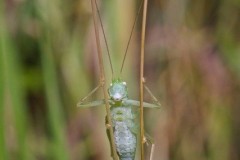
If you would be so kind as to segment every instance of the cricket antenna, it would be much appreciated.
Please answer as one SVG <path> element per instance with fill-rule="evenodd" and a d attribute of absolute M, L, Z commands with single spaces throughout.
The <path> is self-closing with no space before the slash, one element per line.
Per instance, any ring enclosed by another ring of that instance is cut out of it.
<path fill-rule="evenodd" d="M 138 10 L 138 12 L 134 21 L 134 22 L 131 32 L 127 45 L 124 56 L 122 63 L 121 70 L 120 71 L 120 75 L 122 72 L 123 68 L 126 57 L 130 42 L 132 37 L 133 31 L 136 25 L 136 23 L 140 14 L 141 9 L 143 5 L 144 0 L 142 0 L 140 6 Z"/>
<path fill-rule="evenodd" d="M 97 11 L 99 18 L 101 26 L 102 31 L 104 36 L 104 40 L 106 45 L 107 53 L 109 60 L 111 68 L 112 76 L 113 78 L 114 76 L 113 67 L 110 54 L 108 44 L 106 38 L 105 33 L 102 22 L 99 9 L 96 0 L 95 2 L 95 6 L 96 4 Z"/>

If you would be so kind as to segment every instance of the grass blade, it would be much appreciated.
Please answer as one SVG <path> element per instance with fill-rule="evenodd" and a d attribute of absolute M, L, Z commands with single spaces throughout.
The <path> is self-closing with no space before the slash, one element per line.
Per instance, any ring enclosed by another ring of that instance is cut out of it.
<path fill-rule="evenodd" d="M 10 103 L 12 107 L 14 117 L 15 129 L 15 133 L 17 141 L 17 156 L 19 159 L 28 160 L 29 158 L 29 150 L 27 142 L 28 117 L 27 112 L 27 106 L 25 100 L 25 91 L 23 87 L 22 76 L 21 77 L 22 74 L 21 69 L 22 67 L 19 60 L 19 55 L 15 49 L 13 42 L 10 37 L 7 30 L 5 29 L 1 29 L 2 32 L 1 37 L 1 51 L 3 64 L 5 73 L 5 77 L 4 79 L 6 83 L 6 87 L 9 91 Z M 2 114 L 4 114 L 4 110 L 3 112 L 1 111 Z M 1 116 L 1 118 L 3 117 L 5 116 Z M 3 107 L 2 110 L 4 109 Z M 4 152 L 6 151 L 1 151 Z"/>
<path fill-rule="evenodd" d="M 50 132 L 51 132 L 52 136 L 50 147 L 52 152 L 49 152 L 52 157 L 53 155 L 53 159 L 64 160 L 68 159 L 66 143 L 65 140 L 66 140 L 64 128 L 65 128 L 63 116 L 63 109 L 60 96 L 59 94 L 58 81 L 56 73 L 56 69 L 55 67 L 53 53 L 51 49 L 51 45 L 49 33 L 46 33 L 46 39 L 41 41 L 42 55 L 42 65 L 44 80 L 44 82 L 47 100 L 48 116 Z"/>
<path fill-rule="evenodd" d="M 5 133 L 4 110 L 4 87 L 5 89 L 4 80 L 4 74 L 3 57 L 3 53 L 5 50 L 4 39 L 5 41 L 5 33 L 4 22 L 3 23 L 4 16 L 2 12 L 0 14 L 0 49 L 0 84 L 0 149 L 0 159 L 7 159 L 7 150 L 5 142 Z M 3 11 L 3 5 L 1 0 L 0 5 L 0 11 Z"/>

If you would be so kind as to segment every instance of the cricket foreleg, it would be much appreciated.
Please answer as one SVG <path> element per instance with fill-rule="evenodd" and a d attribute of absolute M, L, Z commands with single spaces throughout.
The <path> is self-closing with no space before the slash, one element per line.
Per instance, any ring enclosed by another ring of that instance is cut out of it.
<path fill-rule="evenodd" d="M 126 99 L 126 101 L 125 99 L 123 103 L 126 105 L 136 106 L 139 107 L 140 106 L 140 102 L 136 100 L 128 99 Z M 158 105 L 145 102 L 143 102 L 143 107 L 152 108 L 160 108 L 160 106 Z"/>
<path fill-rule="evenodd" d="M 159 101 L 150 90 L 146 85 L 145 82 L 146 82 L 144 78 L 143 83 L 144 81 L 144 87 L 151 97 L 156 105 L 161 106 L 161 103 Z"/>
<path fill-rule="evenodd" d="M 81 99 L 79 103 L 78 104 L 84 103 L 83 102 L 97 91 L 102 85 L 100 82 L 99 85 L 91 91 L 88 95 Z"/>
<path fill-rule="evenodd" d="M 77 107 L 87 108 L 88 107 L 93 107 L 105 104 L 105 101 L 103 100 L 98 100 L 90 102 L 84 103 L 84 101 L 92 95 L 101 87 L 102 87 L 104 82 L 101 81 L 96 88 L 93 89 L 88 95 L 83 98 L 78 102 Z"/>
<path fill-rule="evenodd" d="M 82 103 L 84 102 L 79 102 L 77 105 L 77 107 L 85 108 L 92 107 L 100 106 L 104 104 L 105 104 L 105 100 L 103 99 L 99 100 L 97 100 L 90 102 Z"/>

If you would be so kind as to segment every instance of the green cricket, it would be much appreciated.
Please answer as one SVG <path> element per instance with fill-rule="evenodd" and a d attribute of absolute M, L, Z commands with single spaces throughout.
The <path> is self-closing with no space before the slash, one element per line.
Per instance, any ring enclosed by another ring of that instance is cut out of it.
<path fill-rule="evenodd" d="M 107 102 L 111 106 L 110 108 L 111 122 L 113 130 L 114 139 L 116 150 L 120 160 L 134 160 L 137 146 L 137 138 L 139 134 L 139 122 L 137 114 L 138 109 L 140 105 L 140 101 L 131 99 L 130 100 L 128 96 L 128 92 L 127 83 L 119 77 L 113 78 L 111 83 L 108 89 L 108 94 L 109 98 Z M 85 100 L 98 90 L 100 88 L 101 88 L 104 82 L 99 82 L 101 83 L 76 105 L 81 108 L 85 108 L 101 106 L 105 105 L 106 103 L 105 99 L 97 100 L 89 102 L 85 102 Z M 143 102 L 143 107 L 150 108 L 154 108 L 159 109 L 161 104 L 159 102 L 146 85 L 144 84 L 145 89 L 150 95 L 154 102 L 154 104 L 145 102 Z M 146 142 L 150 142 L 152 146 L 151 145 L 151 149 L 150 160 L 152 159 L 152 153 L 154 146 L 153 140 L 145 133 L 145 138 Z M 97 8 L 98 14 L 101 24 L 102 32 L 103 32 L 106 45 L 108 47 L 103 27 L 100 15 L 96 1 L 95 2 L 95 7 Z M 127 52 L 128 48 L 133 32 L 131 32 L 127 47 L 122 64 L 120 73 L 122 70 Z M 143 3 L 141 3 L 140 7 L 133 26 L 132 30 L 134 29 L 141 7 Z M 109 126 L 109 123 L 106 117 L 106 126 Z M 111 65 L 111 61 L 109 52 L 108 50 L 109 59 Z M 109 137 L 109 131 L 107 128 L 107 133 Z M 110 142 L 112 140 L 109 138 Z M 112 64 L 111 67 L 112 69 Z"/>

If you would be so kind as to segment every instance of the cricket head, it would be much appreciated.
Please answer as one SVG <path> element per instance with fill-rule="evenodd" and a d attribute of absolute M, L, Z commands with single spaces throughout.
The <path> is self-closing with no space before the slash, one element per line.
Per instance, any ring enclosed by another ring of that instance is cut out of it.
<path fill-rule="evenodd" d="M 126 82 L 123 81 L 119 79 L 115 79 L 115 81 L 114 79 L 110 85 L 108 92 L 111 99 L 115 101 L 122 101 L 125 97 L 126 99 L 128 95 L 127 92 L 127 86 Z"/>

